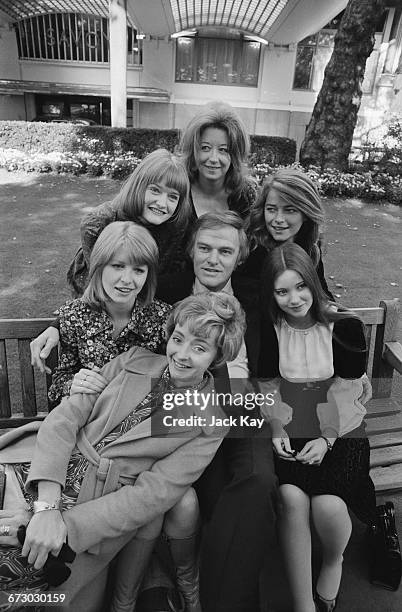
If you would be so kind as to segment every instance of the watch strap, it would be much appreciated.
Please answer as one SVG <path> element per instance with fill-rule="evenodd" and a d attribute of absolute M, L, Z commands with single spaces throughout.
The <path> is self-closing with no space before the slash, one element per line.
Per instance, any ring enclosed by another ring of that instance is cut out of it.
<path fill-rule="evenodd" d="M 332 451 L 333 447 L 333 445 L 328 438 L 324 436 L 320 436 L 320 438 L 321 438 L 325 441 L 327 445 L 327 449 L 328 451 Z"/>

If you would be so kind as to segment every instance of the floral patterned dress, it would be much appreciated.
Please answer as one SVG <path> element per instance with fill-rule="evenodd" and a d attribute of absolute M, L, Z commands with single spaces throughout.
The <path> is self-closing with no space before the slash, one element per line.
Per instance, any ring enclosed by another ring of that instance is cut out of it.
<path fill-rule="evenodd" d="M 82 368 L 102 367 L 110 360 L 134 346 L 146 348 L 157 353 L 163 354 L 165 349 L 164 327 L 168 316 L 171 310 L 171 306 L 159 300 L 154 300 L 149 304 L 144 306 L 137 300 L 131 315 L 131 320 L 115 339 L 113 335 L 113 327 L 112 320 L 105 311 L 97 311 L 84 302 L 81 297 L 60 308 L 59 314 L 60 334 L 60 348 L 59 363 L 53 375 L 52 384 L 49 391 L 49 397 L 53 402 L 60 401 L 62 397 L 69 394 L 74 375 Z"/>

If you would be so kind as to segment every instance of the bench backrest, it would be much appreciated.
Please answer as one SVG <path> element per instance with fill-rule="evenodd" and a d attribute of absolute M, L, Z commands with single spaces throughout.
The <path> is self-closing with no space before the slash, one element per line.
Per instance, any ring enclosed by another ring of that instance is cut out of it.
<path fill-rule="evenodd" d="M 372 382 L 373 390 L 373 398 L 387 398 L 391 396 L 392 386 L 393 369 L 383 358 L 384 347 L 385 343 L 395 341 L 396 337 L 399 312 L 399 301 L 396 297 L 395 299 L 381 301 L 379 307 L 375 308 L 359 308 L 353 309 L 362 320 L 365 325 L 367 343 L 370 348 L 368 355 L 367 366 L 367 372 Z"/>
<path fill-rule="evenodd" d="M 47 391 L 51 382 L 51 377 L 34 373 L 30 360 L 29 341 L 43 331 L 53 319 L 0 320 L 0 428 L 18 426 L 28 421 L 44 417 L 51 407 L 47 399 Z M 368 373 L 372 380 L 374 398 L 387 398 L 391 396 L 393 369 L 383 359 L 384 344 L 395 340 L 399 309 L 398 299 L 381 301 L 379 307 L 354 309 L 366 325 L 366 337 L 370 348 L 367 367 Z M 57 366 L 57 352 L 55 348 L 47 362 L 52 371 Z"/>
<path fill-rule="evenodd" d="M 13 427 L 38 418 L 44 417 L 51 407 L 50 403 L 47 398 L 47 392 L 51 382 L 51 376 L 35 372 L 31 365 L 30 348 L 30 341 L 47 328 L 54 319 L 11 319 L 0 320 L 0 427 Z M 57 365 L 57 349 L 54 349 L 46 362 L 53 371 Z"/>

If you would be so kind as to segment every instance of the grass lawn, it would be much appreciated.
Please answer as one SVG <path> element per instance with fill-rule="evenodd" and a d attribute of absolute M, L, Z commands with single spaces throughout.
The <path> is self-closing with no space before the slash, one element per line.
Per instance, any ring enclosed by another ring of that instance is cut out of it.
<path fill-rule="evenodd" d="M 1 260 L 0 277 L 0 318 L 49 316 L 70 294 L 65 280 L 67 267 L 80 243 L 79 230 L 80 220 L 90 208 L 112 198 L 118 191 L 120 182 L 101 178 L 76 177 L 71 175 L 49 175 L 15 174 L 0 170 L 0 212 L 1 216 L 0 237 Z M 364 204 L 358 200 L 328 199 L 324 202 L 327 214 L 326 241 L 324 257 L 326 275 L 330 288 L 346 306 L 376 306 L 381 298 L 399 297 L 402 284 L 402 263 L 401 250 L 402 208 L 390 205 Z"/>

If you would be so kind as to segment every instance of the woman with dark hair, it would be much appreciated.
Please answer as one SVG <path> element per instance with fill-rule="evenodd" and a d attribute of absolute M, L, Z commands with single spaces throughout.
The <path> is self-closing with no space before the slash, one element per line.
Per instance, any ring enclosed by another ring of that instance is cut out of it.
<path fill-rule="evenodd" d="M 206 104 L 191 120 L 182 133 L 179 149 L 191 183 L 190 199 L 193 219 L 207 212 L 223 212 L 227 210 L 235 210 L 244 219 L 248 216 L 250 208 L 257 195 L 257 185 L 253 178 L 244 176 L 245 165 L 249 154 L 250 144 L 249 136 L 241 119 L 230 105 L 220 102 Z"/>
<path fill-rule="evenodd" d="M 335 609 L 341 579 L 343 555 L 351 533 L 351 524 L 348 507 L 368 526 L 376 522 L 376 507 L 374 486 L 369 475 L 370 451 L 363 420 L 366 410 L 359 400 L 363 390 L 362 377 L 365 373 L 367 352 L 363 324 L 353 313 L 329 301 L 323 290 L 311 258 L 299 245 L 287 243 L 272 251 L 263 270 L 263 307 L 270 317 L 275 329 L 274 340 L 270 347 L 270 358 L 260 364 L 260 377 L 270 379 L 269 388 L 275 395 L 274 406 L 264 408 L 264 415 L 271 426 L 280 496 L 279 528 L 295 612 L 330 612 Z M 310 516 L 320 539 L 322 547 L 322 563 L 313 600 L 311 565 L 311 547 Z"/>

